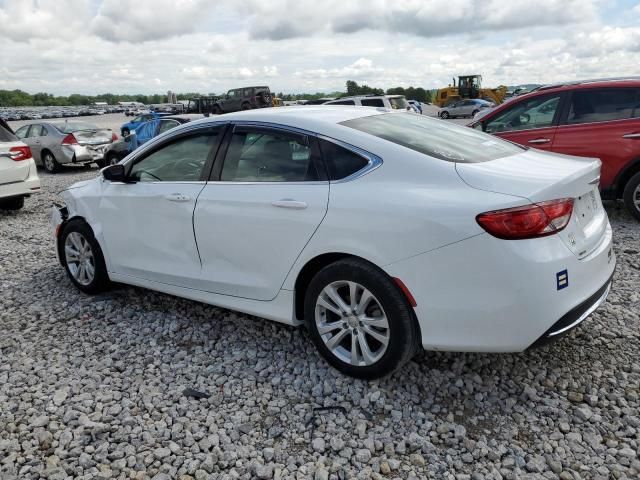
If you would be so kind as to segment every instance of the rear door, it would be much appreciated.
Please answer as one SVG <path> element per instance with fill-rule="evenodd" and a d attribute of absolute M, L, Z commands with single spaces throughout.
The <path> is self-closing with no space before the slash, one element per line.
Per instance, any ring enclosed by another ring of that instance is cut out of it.
<path fill-rule="evenodd" d="M 281 129 L 237 124 L 230 133 L 225 157 L 216 159 L 213 177 L 199 195 L 194 215 L 194 228 L 202 263 L 202 285 L 198 288 L 216 293 L 260 300 L 271 300 L 277 295 L 291 267 L 321 222 L 327 210 L 329 185 L 320 157 L 317 138 Z"/>
<path fill-rule="evenodd" d="M 482 121 L 484 131 L 525 146 L 545 150 L 551 150 L 555 137 L 559 117 L 562 94 L 557 93 L 553 94 L 536 96 L 529 99 L 516 100 L 507 108 Z"/>
<path fill-rule="evenodd" d="M 594 88 L 576 90 L 571 93 L 567 108 L 558 128 L 552 148 L 554 152 L 572 155 L 599 158 L 602 162 L 600 187 L 606 189 L 613 185 L 617 176 L 630 161 L 640 158 L 640 88 Z"/>
<path fill-rule="evenodd" d="M 28 143 L 32 152 L 32 156 L 35 158 L 41 158 L 41 152 L 43 147 L 43 143 L 47 141 L 45 138 L 48 134 L 47 128 L 42 125 L 36 124 L 37 125 L 32 125 L 28 135 L 29 142 Z"/>

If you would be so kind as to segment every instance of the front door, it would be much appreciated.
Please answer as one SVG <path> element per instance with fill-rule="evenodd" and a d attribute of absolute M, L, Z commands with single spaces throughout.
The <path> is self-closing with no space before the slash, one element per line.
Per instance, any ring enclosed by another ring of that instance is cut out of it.
<path fill-rule="evenodd" d="M 483 122 L 484 131 L 493 134 L 524 146 L 545 150 L 552 150 L 559 115 L 561 95 L 556 94 L 541 96 L 537 96 L 529 100 L 518 102 Z"/>
<path fill-rule="evenodd" d="M 185 134 L 170 140 L 151 151 L 134 158 L 126 164 L 130 184 L 105 181 L 99 207 L 104 243 L 110 261 L 109 270 L 116 273 L 183 287 L 193 287 L 202 269 L 193 230 L 193 214 L 198 196 L 204 187 L 208 167 L 217 147 L 219 130 L 207 129 Z"/>
<path fill-rule="evenodd" d="M 235 126 L 226 153 L 220 172 L 204 188 L 198 199 L 194 217 L 194 227 L 203 266 L 202 289 L 216 293 L 260 300 L 271 300 L 277 295 L 291 267 L 320 224 L 327 210 L 329 184 L 321 164 L 317 140 L 313 137 L 276 129 L 246 126 Z"/>

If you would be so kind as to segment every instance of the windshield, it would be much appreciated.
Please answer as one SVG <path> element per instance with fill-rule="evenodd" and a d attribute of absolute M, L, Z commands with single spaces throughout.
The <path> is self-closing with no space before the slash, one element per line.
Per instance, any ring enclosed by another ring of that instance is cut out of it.
<path fill-rule="evenodd" d="M 474 163 L 487 161 L 521 153 L 524 148 L 470 128 L 450 124 L 444 121 L 417 115 L 401 113 L 391 113 L 351 119 L 340 124 L 375 136 L 424 154 L 446 161 L 465 163 Z"/>
<path fill-rule="evenodd" d="M 63 123 L 59 123 L 53 124 L 60 132 L 65 133 L 72 133 L 77 131 L 86 130 L 98 130 L 99 128 L 95 125 L 83 122 L 67 122 Z"/>
<path fill-rule="evenodd" d="M 399 96 L 401 97 L 390 97 L 389 100 L 390 103 L 392 108 L 395 109 L 405 110 L 408 106 L 408 102 L 404 96 Z"/>

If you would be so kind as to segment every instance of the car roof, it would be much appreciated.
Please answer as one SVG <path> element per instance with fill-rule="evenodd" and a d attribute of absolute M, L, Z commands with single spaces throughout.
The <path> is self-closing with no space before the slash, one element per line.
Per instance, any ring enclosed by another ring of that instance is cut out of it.
<path fill-rule="evenodd" d="M 338 105 L 320 105 L 301 108 L 297 106 L 265 108 L 241 111 L 213 116 L 192 122 L 190 124 L 214 123 L 226 121 L 237 121 L 273 123 L 315 132 L 323 130 L 327 127 L 334 126 L 342 122 L 352 119 L 388 113 L 392 113 L 392 110 L 381 107 L 375 108 Z"/>

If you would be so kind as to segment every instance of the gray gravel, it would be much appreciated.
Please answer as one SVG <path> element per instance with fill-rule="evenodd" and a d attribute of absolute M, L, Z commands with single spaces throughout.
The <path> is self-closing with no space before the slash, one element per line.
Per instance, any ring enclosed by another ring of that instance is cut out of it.
<path fill-rule="evenodd" d="M 171 479 L 248 478 L 342 479 L 346 478 L 531 479 L 634 479 L 640 477 L 640 333 L 640 225 L 615 204 L 607 205 L 614 227 L 618 268 L 610 299 L 592 318 L 558 344 L 533 352 L 509 355 L 421 353 L 396 377 L 369 383 L 340 376 L 320 359 L 303 330 L 137 288 L 123 287 L 93 299 L 76 291 L 56 262 L 48 225 L 48 207 L 64 186 L 96 174 L 95 170 L 74 169 L 55 176 L 41 174 L 45 192 L 27 201 L 25 209 L 15 213 L 0 212 L 0 479 Z M 183 395 L 186 387 L 211 395 L 202 401 Z M 317 407 L 343 407 L 316 412 Z"/>

